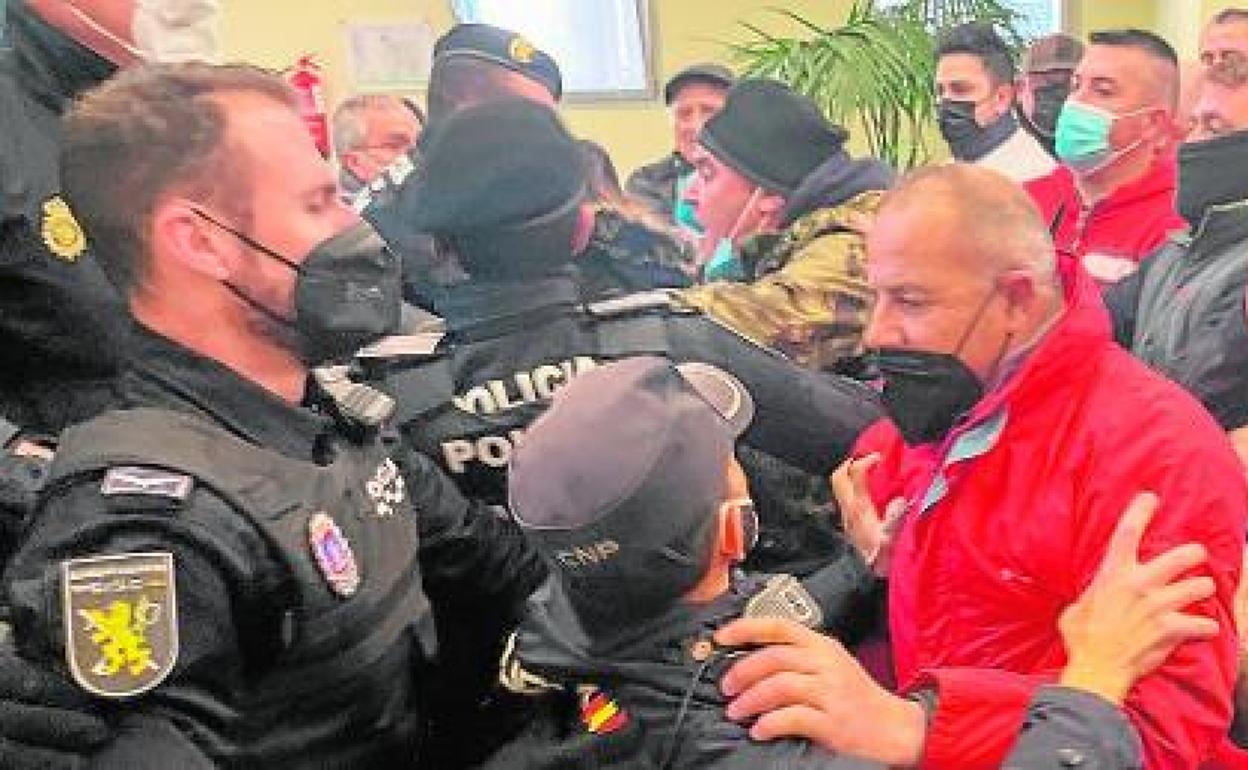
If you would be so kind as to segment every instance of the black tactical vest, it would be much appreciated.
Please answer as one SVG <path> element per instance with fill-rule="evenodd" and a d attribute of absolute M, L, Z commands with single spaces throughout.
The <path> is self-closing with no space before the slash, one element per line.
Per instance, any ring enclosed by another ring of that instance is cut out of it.
<path fill-rule="evenodd" d="M 274 601 L 273 613 L 283 613 L 283 650 L 267 670 L 258 671 L 246 692 L 220 706 L 210 724 L 196 724 L 192 737 L 216 760 L 228 766 L 257 767 L 414 768 L 425 720 L 420 707 L 420 668 L 435 650 L 431 609 L 421 586 L 416 517 L 384 446 L 378 441 L 337 441 L 332 461 L 325 465 L 298 461 L 247 442 L 203 420 L 171 411 L 146 408 L 109 413 L 68 431 L 48 484 L 53 493 L 119 465 L 149 466 L 184 473 L 247 519 L 271 546 L 268 554 L 290 578 L 298 595 Z M 359 587 L 347 597 L 334 593 L 313 556 L 309 542 L 309 519 L 319 513 L 329 514 L 349 543 L 359 568 Z"/>
<path fill-rule="evenodd" d="M 500 506 L 506 503 L 506 469 L 516 442 L 522 439 L 523 430 L 547 408 L 554 393 L 577 376 L 607 361 L 644 354 L 667 356 L 672 354 L 672 326 L 701 314 L 675 305 L 663 291 L 582 305 L 550 305 L 522 315 L 495 319 L 451 332 L 397 338 L 363 354 L 360 360 L 370 383 L 393 396 L 397 404 L 394 420 L 412 446 L 437 461 L 467 496 Z M 696 327 L 681 330 L 686 340 L 697 333 Z"/>

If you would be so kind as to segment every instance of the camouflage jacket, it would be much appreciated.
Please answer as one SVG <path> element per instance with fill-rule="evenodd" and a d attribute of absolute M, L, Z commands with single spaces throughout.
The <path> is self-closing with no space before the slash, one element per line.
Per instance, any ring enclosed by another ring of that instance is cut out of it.
<path fill-rule="evenodd" d="M 755 341 L 785 351 L 804 367 L 830 369 L 843 359 L 861 352 L 861 340 L 870 308 L 870 293 L 866 283 L 864 229 L 880 203 L 882 192 L 872 191 L 857 195 L 841 205 L 816 210 L 799 218 L 781 232 L 758 235 L 743 246 L 742 259 L 754 280 L 748 283 L 717 282 L 680 291 L 680 298 Z"/>

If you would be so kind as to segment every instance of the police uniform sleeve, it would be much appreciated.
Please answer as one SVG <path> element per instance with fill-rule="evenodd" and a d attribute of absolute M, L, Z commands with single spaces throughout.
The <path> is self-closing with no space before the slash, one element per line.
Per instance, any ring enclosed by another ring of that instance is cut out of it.
<path fill-rule="evenodd" d="M 155 495 L 102 496 L 98 477 L 53 493 L 41 508 L 28 537 L 5 576 L 5 590 L 12 609 L 15 641 L 23 657 L 87 694 L 94 709 L 117 727 L 117 733 L 93 767 L 202 766 L 203 754 L 191 741 L 198 715 L 215 709 L 216 693 L 240 690 L 261 656 L 275 654 L 279 635 L 272 620 L 282 614 L 264 601 L 276 595 L 278 579 L 265 556 L 267 546 L 247 522 L 218 497 L 197 488 L 183 500 Z"/>
<path fill-rule="evenodd" d="M 492 613 L 507 607 L 517 618 L 524 601 L 546 577 L 545 565 L 514 522 L 483 505 L 468 501 L 434 463 L 424 455 L 409 450 L 402 457 L 413 505 L 420 522 L 420 563 L 426 593 L 434 604 L 443 608 L 456 606 L 476 610 L 488 607 Z"/>
<path fill-rule="evenodd" d="M 713 320 L 699 315 L 677 316 L 670 341 L 676 361 L 701 361 L 723 368 L 739 378 L 750 392 L 756 405 L 755 417 L 743 439 L 747 444 L 809 472 L 823 475 L 831 472 L 848 454 L 858 436 L 883 415 L 875 393 L 861 383 L 844 377 L 803 369 L 774 351 L 762 347 Z"/>
<path fill-rule="evenodd" d="M 1092 694 L 1068 688 L 1053 686 L 1040 688 L 1032 701 L 1018 741 L 1003 765 L 1005 770 L 1044 770 L 1077 767 L 1087 770 L 1136 770 L 1143 767 L 1139 737 L 1123 713 L 1110 703 Z"/>

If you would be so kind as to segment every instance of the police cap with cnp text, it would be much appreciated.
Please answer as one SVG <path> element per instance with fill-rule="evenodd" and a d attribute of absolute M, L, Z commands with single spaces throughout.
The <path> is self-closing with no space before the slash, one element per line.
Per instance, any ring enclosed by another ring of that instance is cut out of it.
<path fill-rule="evenodd" d="M 737 438 L 747 429 L 755 410 L 749 393 L 733 375 L 703 363 L 676 364 L 664 358 L 641 356 L 602 366 L 579 376 L 557 393 L 549 410 L 531 425 L 513 455 L 509 478 L 509 509 L 550 565 L 586 632 L 595 637 L 625 624 L 655 617 L 677 601 L 700 580 L 709 567 L 719 508 L 726 494 L 726 468 Z"/>

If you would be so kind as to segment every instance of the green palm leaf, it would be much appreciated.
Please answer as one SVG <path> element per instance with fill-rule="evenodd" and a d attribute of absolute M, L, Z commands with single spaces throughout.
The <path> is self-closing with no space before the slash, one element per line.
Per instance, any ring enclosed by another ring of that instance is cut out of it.
<path fill-rule="evenodd" d="M 992 22 L 1015 44 L 1023 44 L 1016 32 L 1017 14 L 997 0 L 910 0 L 883 8 L 873 0 L 855 0 L 842 26 L 825 28 L 790 10 L 775 8 L 769 10 L 796 25 L 802 37 L 783 37 L 752 24 L 741 23 L 752 37 L 728 47 L 747 75 L 777 78 L 813 100 L 832 121 L 862 130 L 868 151 L 903 169 L 925 162 L 930 156 L 925 141 L 934 113 L 934 36 L 940 29 L 974 19 Z"/>

